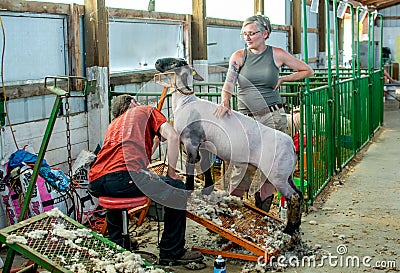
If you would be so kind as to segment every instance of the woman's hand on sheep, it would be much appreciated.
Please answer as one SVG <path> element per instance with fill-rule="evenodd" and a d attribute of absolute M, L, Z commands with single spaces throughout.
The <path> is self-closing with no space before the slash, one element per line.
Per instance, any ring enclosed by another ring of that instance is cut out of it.
<path fill-rule="evenodd" d="M 214 112 L 214 114 L 218 119 L 223 117 L 226 113 L 229 117 L 232 113 L 231 114 L 231 109 L 223 104 L 219 104 L 221 105 L 218 105 Z"/>

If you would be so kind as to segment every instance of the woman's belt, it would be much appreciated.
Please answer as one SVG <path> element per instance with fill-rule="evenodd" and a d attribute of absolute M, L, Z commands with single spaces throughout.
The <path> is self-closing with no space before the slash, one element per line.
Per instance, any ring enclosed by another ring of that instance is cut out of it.
<path fill-rule="evenodd" d="M 269 113 L 273 113 L 271 112 L 277 111 L 282 108 L 283 108 L 283 104 L 276 104 L 267 107 L 257 112 L 253 113 L 245 114 L 248 116 L 256 116 L 263 115 Z"/>

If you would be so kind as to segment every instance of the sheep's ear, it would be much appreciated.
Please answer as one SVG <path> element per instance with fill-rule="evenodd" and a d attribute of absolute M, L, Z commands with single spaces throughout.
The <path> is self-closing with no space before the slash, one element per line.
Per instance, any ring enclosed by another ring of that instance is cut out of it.
<path fill-rule="evenodd" d="M 196 70 L 194 68 L 192 72 L 193 78 L 194 79 L 200 81 L 204 81 L 204 78 L 198 74 Z"/>

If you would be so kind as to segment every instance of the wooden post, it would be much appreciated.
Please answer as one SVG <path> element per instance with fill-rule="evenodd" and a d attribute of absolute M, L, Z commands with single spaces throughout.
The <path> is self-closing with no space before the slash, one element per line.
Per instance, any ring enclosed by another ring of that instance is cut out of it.
<path fill-rule="evenodd" d="M 319 64 L 321 65 L 325 65 L 326 47 L 326 41 L 325 36 L 326 38 L 325 15 L 325 0 L 319 0 L 318 15 L 318 35 L 319 55 Z"/>
<path fill-rule="evenodd" d="M 108 13 L 105 6 L 105 0 L 85 0 L 85 19 L 84 17 L 85 48 L 86 72 L 88 80 L 92 81 L 96 81 L 96 90 L 88 95 L 88 141 L 90 150 L 95 150 L 97 145 L 102 142 L 106 130 L 109 123 L 109 106 L 108 102 L 109 74 L 109 67 L 108 18 Z"/>
<path fill-rule="evenodd" d="M 264 1 L 260 0 L 254 0 L 254 13 L 255 15 L 259 14 L 264 15 Z"/>
<path fill-rule="evenodd" d="M 300 54 L 301 52 L 301 35 L 302 31 L 301 20 L 301 0 L 293 0 L 292 5 L 293 23 L 292 21 L 293 29 L 293 50 L 292 54 Z"/>
<path fill-rule="evenodd" d="M 192 53 L 193 59 L 198 60 L 207 60 L 207 24 L 205 19 L 206 17 L 206 0 L 192 0 L 193 8 L 192 16 L 193 20 L 192 21 Z"/>
<path fill-rule="evenodd" d="M 207 33 L 206 10 L 206 0 L 192 0 L 192 29 L 191 33 L 192 35 L 191 43 L 192 47 L 192 51 L 193 65 L 200 75 L 202 75 L 205 81 L 208 81 L 208 64 L 207 41 Z"/>
<path fill-rule="evenodd" d="M 83 8 L 76 4 L 70 4 L 70 13 L 71 15 L 68 21 L 68 43 L 70 50 L 69 58 L 70 70 L 70 76 L 84 76 L 83 69 L 83 64 L 81 54 L 82 56 L 81 47 L 81 21 L 80 19 L 83 14 Z M 84 90 L 84 85 L 83 81 L 78 81 L 80 82 L 73 81 L 72 86 L 73 90 Z"/>
<path fill-rule="evenodd" d="M 84 0 L 85 8 L 85 20 L 84 18 L 85 27 L 84 31 L 85 35 L 85 47 L 86 51 L 85 53 L 86 67 L 98 66 L 103 67 L 108 67 L 109 65 L 108 23 L 108 14 L 105 5 L 105 0 Z"/>

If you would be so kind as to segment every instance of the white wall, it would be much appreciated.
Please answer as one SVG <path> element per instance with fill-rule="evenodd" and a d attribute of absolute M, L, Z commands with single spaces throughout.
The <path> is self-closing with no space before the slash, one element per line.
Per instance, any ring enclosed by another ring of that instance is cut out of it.
<path fill-rule="evenodd" d="M 383 46 L 391 48 L 392 57 L 393 62 L 400 62 L 400 19 L 391 20 L 387 20 L 383 20 Z M 386 9 L 379 10 L 379 13 L 383 15 L 383 17 L 400 17 L 400 4 Z M 378 31 L 380 30 L 376 30 L 375 33 Z"/>
<path fill-rule="evenodd" d="M 385 47 L 389 47 L 391 50 L 391 57 L 394 62 L 400 62 L 400 26 L 394 27 L 388 27 L 384 26 L 383 29 L 383 46 Z M 376 33 L 380 31 L 377 27 L 375 30 L 376 36 L 375 34 L 376 39 L 380 33 Z"/>
<path fill-rule="evenodd" d="M 5 66 L 4 69 L 4 81 L 8 82 L 28 80 L 42 80 L 45 76 L 52 75 L 64 75 L 68 74 L 68 68 L 66 54 L 67 50 L 66 31 L 66 16 L 46 14 L 22 13 L 0 11 L 6 35 L 6 45 L 4 59 Z M 3 35 L 0 35 L 0 44 L 3 45 Z"/>

